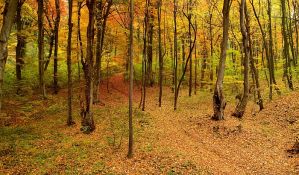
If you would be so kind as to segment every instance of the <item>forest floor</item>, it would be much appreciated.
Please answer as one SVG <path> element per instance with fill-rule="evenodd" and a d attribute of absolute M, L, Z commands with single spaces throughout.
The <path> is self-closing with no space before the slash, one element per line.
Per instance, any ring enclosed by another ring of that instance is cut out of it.
<path fill-rule="evenodd" d="M 169 87 L 164 89 L 163 104 L 160 109 L 157 104 L 158 98 L 158 88 L 147 88 L 147 96 L 146 111 L 142 112 L 138 107 L 140 96 L 140 90 L 135 87 L 134 108 L 134 158 L 127 160 L 127 113 L 128 89 L 121 76 L 115 76 L 110 81 L 108 93 L 106 83 L 102 85 L 100 98 L 102 102 L 94 108 L 96 129 L 91 135 L 86 135 L 80 132 L 79 99 L 78 93 L 80 89 L 76 85 L 74 102 L 74 119 L 76 123 L 73 127 L 66 127 L 67 104 L 66 99 L 66 90 L 61 90 L 58 96 L 49 95 L 47 100 L 42 100 L 36 95 L 22 97 L 18 96 L 5 100 L 5 109 L 1 115 L 0 130 L 0 174 L 166 174 L 170 175 L 179 174 L 267 174 L 299 174 L 299 154 L 290 154 L 287 150 L 291 149 L 299 135 L 299 92 L 293 92 L 267 103 L 264 110 L 258 113 L 254 104 L 250 102 L 243 120 L 236 119 L 230 116 L 235 105 L 232 99 L 228 101 L 225 120 L 218 122 L 209 119 L 212 112 L 212 97 L 210 93 L 198 91 L 197 95 L 188 98 L 187 90 L 181 90 L 177 111 L 173 111 L 173 95 Z"/>

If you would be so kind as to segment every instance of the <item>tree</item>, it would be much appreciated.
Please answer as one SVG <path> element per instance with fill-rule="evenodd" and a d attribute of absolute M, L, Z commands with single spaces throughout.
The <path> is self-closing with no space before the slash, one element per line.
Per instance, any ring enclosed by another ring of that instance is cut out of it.
<path fill-rule="evenodd" d="M 134 77 L 133 70 L 134 72 L 133 63 L 133 31 L 134 13 L 134 9 L 133 0 L 130 0 L 130 27 L 129 46 L 129 51 L 130 69 L 130 76 L 129 95 L 129 139 L 128 154 L 128 158 L 132 158 L 133 156 L 133 75 Z"/>
<path fill-rule="evenodd" d="M 235 111 L 232 115 L 238 118 L 242 118 L 243 116 L 247 105 L 249 92 L 249 56 L 250 56 L 248 32 L 246 29 L 246 23 L 248 23 L 248 22 L 245 18 L 247 11 L 246 9 L 245 11 L 246 5 L 246 4 L 245 0 L 241 0 L 240 9 L 240 27 L 242 35 L 242 39 L 244 58 L 243 62 L 244 68 L 244 82 L 243 95 L 241 100 L 236 107 Z"/>
<path fill-rule="evenodd" d="M 177 106 L 177 76 L 178 60 L 178 46 L 177 29 L 177 7 L 178 5 L 176 0 L 173 0 L 174 7 L 173 11 L 174 25 L 174 60 L 173 58 L 174 62 L 174 110 L 176 110 Z"/>
<path fill-rule="evenodd" d="M 17 38 L 16 55 L 16 77 L 18 81 L 22 80 L 22 65 L 24 64 L 25 48 L 26 43 L 24 34 L 23 36 L 22 33 L 23 26 L 22 21 L 22 14 L 21 14 L 23 3 L 24 5 L 25 0 L 18 0 L 17 10 L 16 17 Z"/>
<path fill-rule="evenodd" d="M 223 92 L 223 84 L 225 65 L 226 57 L 226 53 L 228 42 L 229 19 L 229 17 L 230 9 L 232 1 L 230 0 L 224 0 L 222 14 L 223 12 L 223 35 L 221 47 L 221 51 L 218 69 L 218 72 L 216 84 L 213 97 L 213 105 L 214 113 L 212 117 L 212 119 L 217 120 L 223 120 L 224 118 L 224 112 L 226 105 L 226 103 Z"/>
<path fill-rule="evenodd" d="M 81 130 L 85 133 L 90 133 L 95 130 L 95 127 L 93 115 L 93 108 L 92 110 L 93 104 L 93 76 L 94 70 L 93 72 L 94 64 L 93 58 L 94 54 L 93 55 L 94 47 L 94 38 L 95 12 L 96 7 L 95 2 L 95 0 L 86 0 L 86 5 L 88 9 L 89 18 L 88 22 L 87 31 L 87 40 L 86 57 L 85 61 L 82 61 L 85 79 L 85 105 L 81 106 L 82 127 Z"/>
<path fill-rule="evenodd" d="M 2 109 L 2 105 L 3 89 L 3 85 L 5 69 L 5 66 L 8 55 L 8 41 L 12 27 L 15 17 L 17 8 L 18 0 L 9 0 L 11 1 L 6 1 L 3 13 L 3 19 L 2 26 L 0 34 L 0 79 L 0 112 Z"/>
<path fill-rule="evenodd" d="M 159 107 L 161 107 L 162 102 L 163 86 L 163 58 L 165 54 L 163 56 L 162 49 L 162 43 L 161 30 L 161 26 L 162 10 L 162 0 L 159 0 L 158 3 L 158 34 L 159 51 Z"/>
<path fill-rule="evenodd" d="M 187 18 L 189 26 L 189 30 L 188 34 L 190 38 L 190 44 L 189 51 L 186 62 L 183 64 L 183 67 L 182 74 L 177 85 L 175 92 L 175 101 L 174 108 L 176 111 L 177 105 L 177 103 L 179 95 L 180 88 L 184 79 L 187 69 L 188 65 L 192 58 L 193 49 L 194 49 L 196 43 L 197 35 L 197 26 L 195 26 L 192 22 L 192 14 L 191 16 L 184 13 L 184 16 Z M 192 42 L 191 30 L 192 29 L 194 34 L 194 38 Z M 189 2 L 191 2 L 190 0 Z"/>
<path fill-rule="evenodd" d="M 287 80 L 288 84 L 288 87 L 292 90 L 294 90 L 292 78 L 292 69 L 291 64 L 292 60 L 290 57 L 289 42 L 288 38 L 287 25 L 286 6 L 286 4 L 285 0 L 281 0 L 281 4 L 282 20 L 282 26 L 283 44 L 283 55 L 285 59 L 284 70 L 284 76 Z"/>
<path fill-rule="evenodd" d="M 60 16 L 60 0 L 55 0 L 56 14 L 55 22 L 54 27 L 54 39 L 55 37 L 54 46 L 54 64 L 53 69 L 54 74 L 53 79 L 53 83 L 54 93 L 57 94 L 58 92 L 58 48 L 59 34 Z M 71 42 L 71 36 L 72 30 L 71 21 L 72 16 L 69 15 L 69 29 L 68 44 L 72 43 Z M 73 1 L 71 0 L 69 2 L 69 13 L 72 13 L 72 7 Z M 66 54 L 70 54 L 70 51 L 68 47 L 68 53 Z M 69 57 L 69 56 L 70 55 L 66 56 Z M 69 45 L 67 46 L 70 47 Z"/>
<path fill-rule="evenodd" d="M 44 79 L 44 28 L 43 24 L 44 10 L 44 0 L 39 0 L 38 3 L 38 47 L 39 73 L 39 81 L 40 91 L 42 95 L 43 98 L 46 98 L 46 91 Z"/>
<path fill-rule="evenodd" d="M 67 56 L 67 63 L 68 81 L 68 112 L 67 125 L 69 126 L 73 124 L 74 124 L 74 122 L 72 116 L 72 69 L 71 60 L 72 36 L 72 29 L 73 25 L 72 20 L 72 15 L 73 1 L 71 0 L 67 1 L 69 2 L 68 27 L 68 37 Z M 55 31 L 55 48 L 55 49 L 57 53 L 57 48 L 56 48 L 58 44 L 56 42 L 58 42 L 58 31 Z M 59 4 L 59 0 L 56 0 L 56 5 Z M 57 30 L 58 30 L 58 28 L 54 29 Z M 57 58 L 57 55 L 56 56 Z M 54 76 L 55 78 L 55 75 Z"/>
<path fill-rule="evenodd" d="M 96 4 L 97 11 L 96 14 L 96 26 L 97 30 L 96 49 L 96 61 L 94 71 L 95 69 L 95 78 L 93 98 L 94 102 L 95 103 L 99 102 L 99 91 L 101 66 L 103 50 L 104 42 L 105 37 L 107 20 L 109 16 L 111 7 L 113 3 L 113 0 L 108 0 L 107 2 L 103 3 L 102 0 L 98 0 Z"/>

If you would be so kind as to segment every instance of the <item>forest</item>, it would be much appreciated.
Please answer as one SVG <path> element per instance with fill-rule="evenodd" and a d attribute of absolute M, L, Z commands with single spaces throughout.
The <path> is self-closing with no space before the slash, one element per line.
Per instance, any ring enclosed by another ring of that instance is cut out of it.
<path fill-rule="evenodd" d="M 170 175 L 205 174 L 299 174 L 299 99 L 299 0 L 79 0 L 0 0 L 0 174 L 163 174 Z"/>

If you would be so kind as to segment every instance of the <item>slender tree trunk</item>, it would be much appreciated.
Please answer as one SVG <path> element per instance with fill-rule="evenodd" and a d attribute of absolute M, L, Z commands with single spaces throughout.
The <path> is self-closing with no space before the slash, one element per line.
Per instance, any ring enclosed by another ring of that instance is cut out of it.
<path fill-rule="evenodd" d="M 177 108 L 177 69 L 178 67 L 177 68 L 178 62 L 178 50 L 177 52 L 178 46 L 177 29 L 177 9 L 178 3 L 177 5 L 177 0 L 173 0 L 174 8 L 173 14 L 174 16 L 174 110 L 178 109 Z"/>
<path fill-rule="evenodd" d="M 60 0 L 55 0 L 56 11 L 56 15 L 57 15 L 55 20 L 54 31 L 55 40 L 54 45 L 54 59 L 53 74 L 54 72 L 53 83 L 54 93 L 57 94 L 58 92 L 58 53 L 59 33 L 60 15 Z M 69 33 L 72 30 L 70 24 L 69 25 Z M 72 1 L 68 2 L 71 3 L 72 3 Z M 68 10 L 71 11 L 72 11 L 72 9 Z M 71 5 L 73 4 L 68 4 Z M 70 37 L 69 40 L 71 39 Z M 71 8 L 70 6 L 69 8 Z M 69 17 L 70 19 L 70 16 Z"/>
<path fill-rule="evenodd" d="M 0 34 L 0 111 L 2 110 L 3 90 L 3 85 L 5 69 L 5 66 L 8 55 L 8 51 L 7 44 L 8 46 L 8 41 L 13 23 L 15 18 L 17 7 L 18 1 L 16 0 L 9 0 L 11 1 L 6 1 L 4 9 L 3 13 L 2 11 L 3 17 L 2 26 Z"/>
<path fill-rule="evenodd" d="M 130 69 L 130 78 L 129 97 L 129 139 L 128 154 L 128 158 L 132 158 L 133 156 L 133 74 L 134 67 L 133 69 L 133 31 L 134 13 L 134 9 L 133 0 L 130 0 L 130 30 L 129 47 L 130 45 L 129 51 Z"/>
<path fill-rule="evenodd" d="M 197 77 L 198 75 L 197 74 L 198 70 L 197 72 L 198 66 L 197 51 L 197 44 L 195 44 L 195 48 L 193 49 L 195 49 L 194 54 L 195 52 L 195 58 L 194 56 L 195 62 L 195 69 L 194 80 L 195 78 L 194 83 L 194 93 L 196 96 L 197 92 Z"/>
<path fill-rule="evenodd" d="M 271 59 L 271 55 L 273 55 L 273 50 L 273 46 L 271 46 L 271 51 L 270 51 L 270 47 L 267 42 L 266 38 L 266 34 L 263 28 L 256 10 L 254 4 L 253 0 L 250 0 L 250 3 L 253 9 L 254 14 L 256 19 L 257 19 L 258 24 L 262 35 L 263 45 L 264 50 L 265 48 L 265 53 L 267 61 L 267 66 L 269 70 L 269 84 L 270 88 L 269 99 L 272 100 L 273 92 L 273 86 L 275 86 L 275 90 L 276 90 L 278 94 L 280 94 L 280 90 L 279 89 L 276 85 L 274 70 L 274 64 L 272 64 L 273 62 L 273 56 Z M 271 16 L 271 10 L 268 9 L 268 18 L 272 19 Z M 272 33 L 272 26 L 271 29 L 270 33 Z"/>
<path fill-rule="evenodd" d="M 231 3 L 231 0 L 224 0 L 223 9 L 222 11 L 223 15 L 223 37 L 221 47 L 221 51 L 219 63 L 217 79 L 213 97 L 213 104 L 214 114 L 212 118 L 212 119 L 217 120 L 223 120 L 224 118 L 224 112 L 226 105 L 226 104 L 223 92 L 223 83 L 225 67 L 226 56 L 226 52 L 228 43 L 229 20 L 229 15 Z"/>
<path fill-rule="evenodd" d="M 159 49 L 159 107 L 161 107 L 162 102 L 163 80 L 163 60 L 162 49 L 162 45 L 161 28 L 161 22 L 162 8 L 161 10 L 162 6 L 162 0 L 159 0 L 158 5 L 158 33 L 159 37 L 158 35 Z"/>
<path fill-rule="evenodd" d="M 282 18 L 282 26 L 283 44 L 283 54 L 285 59 L 286 59 L 284 67 L 284 76 L 287 78 L 288 86 L 291 90 L 294 90 L 293 85 L 292 79 L 291 58 L 290 60 L 289 45 L 287 29 L 287 21 L 285 0 L 281 0 L 281 4 Z"/>
<path fill-rule="evenodd" d="M 188 29 L 189 45 L 189 52 L 191 53 L 189 65 L 189 97 L 193 96 L 192 95 L 192 79 L 193 81 L 192 74 L 192 70 L 193 72 L 192 67 L 192 40 L 191 27 L 192 29 L 191 24 L 191 22 L 189 22 Z M 188 5 L 188 20 L 191 21 L 192 17 L 192 0 L 189 0 Z"/>
<path fill-rule="evenodd" d="M 68 81 L 68 112 L 67 125 L 69 126 L 73 124 L 74 124 L 73 118 L 72 115 L 72 69 L 71 60 L 72 36 L 72 29 L 73 25 L 72 20 L 72 16 L 73 0 L 69 0 L 68 3 L 69 1 L 68 7 L 69 5 L 68 28 L 69 26 L 68 33 L 68 37 L 67 56 L 67 63 Z M 56 52 L 57 52 L 58 38 L 58 28 L 55 29 L 57 33 L 55 35 L 55 48 Z M 59 0 L 57 0 L 55 1 L 56 7 L 59 2 Z M 59 11 L 59 7 L 55 9 L 58 11 Z M 57 20 L 56 23 L 59 23 L 59 20 Z M 56 54 L 56 61 L 57 59 L 57 53 Z M 55 26 L 56 26 L 58 27 L 59 26 L 55 24 Z M 58 5 L 58 7 L 60 6 Z M 55 75 L 54 76 L 55 78 Z"/>
<path fill-rule="evenodd" d="M 182 70 L 182 74 L 180 79 L 179 80 L 178 84 L 176 88 L 175 98 L 175 102 L 177 103 L 178 100 L 180 87 L 184 79 L 187 69 L 187 67 L 191 58 L 193 52 L 193 48 L 194 49 L 197 37 L 197 26 L 194 26 L 192 23 L 192 18 L 189 18 L 186 16 L 188 20 L 189 23 L 193 29 L 194 33 L 194 40 L 192 41 L 192 45 L 189 52 L 186 62 L 184 66 L 184 69 Z M 175 104 L 175 108 L 177 105 L 177 104 Z M 176 111 L 176 108 L 175 109 Z"/>
<path fill-rule="evenodd" d="M 144 29 L 143 46 L 143 78 L 142 87 L 143 85 L 142 92 L 142 111 L 145 111 L 146 99 L 146 85 L 148 81 L 148 75 L 147 71 L 148 71 L 147 65 L 148 55 L 148 39 L 149 15 L 149 0 L 146 0 L 146 5 L 144 21 Z"/>
<path fill-rule="evenodd" d="M 44 0 L 39 0 L 38 3 L 38 48 L 39 66 L 39 79 L 40 91 L 44 99 L 45 97 L 46 99 L 46 91 L 44 79 L 44 28 L 43 24 L 44 10 Z"/>
<path fill-rule="evenodd" d="M 22 7 L 25 1 L 23 0 L 18 0 L 17 12 L 16 16 L 17 34 L 17 38 L 16 55 L 16 77 L 18 81 L 22 80 L 22 67 L 24 63 L 25 49 L 26 42 L 25 40 L 25 36 L 21 33 L 23 28 L 21 12 L 22 11 Z M 18 86 L 18 92 L 19 90 L 20 86 L 19 88 Z"/>
<path fill-rule="evenodd" d="M 147 57 L 147 83 L 149 86 L 153 86 L 154 82 L 153 70 L 152 66 L 153 68 L 153 48 L 154 24 L 153 25 L 154 17 L 152 9 L 153 7 L 151 0 L 148 0 L 148 5 L 150 9 L 149 8 L 148 17 L 148 23 L 149 21 L 148 28 L 148 33 Z"/>
<path fill-rule="evenodd" d="M 253 46 L 252 40 L 251 33 L 250 17 L 247 11 L 248 10 L 246 6 L 246 11 L 245 15 L 246 21 L 246 26 L 247 34 L 249 45 L 249 58 L 250 66 L 253 76 L 255 84 L 255 91 L 257 92 L 258 100 L 257 104 L 259 105 L 260 109 L 260 111 L 264 109 L 263 100 L 261 93 L 259 78 L 259 74 L 255 64 L 253 52 L 252 48 Z"/>

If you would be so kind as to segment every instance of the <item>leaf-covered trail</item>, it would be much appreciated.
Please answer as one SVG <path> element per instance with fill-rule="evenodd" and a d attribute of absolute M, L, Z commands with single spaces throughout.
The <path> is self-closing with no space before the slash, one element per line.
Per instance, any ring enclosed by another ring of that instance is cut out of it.
<path fill-rule="evenodd" d="M 151 144 L 154 153 L 159 155 L 163 154 L 173 159 L 173 161 L 193 162 L 200 169 L 203 174 L 207 173 L 222 174 L 298 174 L 299 161 L 298 157 L 294 157 L 290 158 L 286 151 L 291 145 L 299 134 L 299 103 L 296 97 L 299 97 L 299 93 L 293 93 L 267 104 L 265 110 L 259 113 L 254 113 L 256 106 L 252 103 L 249 104 L 245 117 L 241 121 L 230 116 L 234 107 L 233 102 L 229 103 L 226 110 L 226 120 L 218 122 L 210 120 L 210 116 L 212 113 L 211 95 L 206 93 L 199 92 L 197 96 L 188 97 L 187 91 L 183 90 L 179 102 L 179 107 L 177 111 L 173 111 L 173 95 L 168 87 L 164 89 L 163 104 L 160 109 L 157 104 L 158 99 L 157 95 L 159 91 L 155 88 L 147 88 L 147 94 L 148 94 L 145 113 L 148 113 L 150 117 L 150 125 L 142 134 L 148 136 L 143 138 L 140 144 Z M 139 102 L 139 96 L 140 92 L 135 87 L 135 107 Z M 290 118 L 297 121 L 293 124 L 289 123 Z M 125 85 L 121 86 L 118 83 L 116 87 L 126 87 Z M 122 81 L 111 81 L 114 82 L 124 82 Z M 138 142 L 136 147 L 140 146 Z"/>
<path fill-rule="evenodd" d="M 290 95 L 286 97 L 294 109 L 288 111 L 288 107 L 280 103 L 285 100 L 278 100 L 267 105 L 267 109 L 259 114 L 255 116 L 248 112 L 243 120 L 239 120 L 229 117 L 233 107 L 228 105 L 225 121 L 219 122 L 211 121 L 209 114 L 212 115 L 211 98 L 187 97 L 187 93 L 182 95 L 179 110 L 174 113 L 171 101 L 171 96 L 167 96 L 162 108 L 157 108 L 156 103 L 157 99 L 154 97 L 149 99 L 147 110 L 152 117 L 153 128 L 151 128 L 155 144 L 157 148 L 169 148 L 170 154 L 178 154 L 181 158 L 195 162 L 200 168 L 216 174 L 294 174 L 298 173 L 298 162 L 296 166 L 296 158 L 289 158 L 285 151 L 298 133 L 298 122 L 294 125 L 287 122 L 289 116 L 299 119 L 299 105 L 295 98 L 291 98 Z M 154 89 L 148 94 L 154 94 Z M 299 96 L 299 94 L 295 93 L 291 95 Z M 282 111 L 288 114 L 281 115 Z M 252 108 L 253 104 L 248 107 Z"/>
<path fill-rule="evenodd" d="M 78 98 L 77 94 L 80 88 L 76 87 L 74 91 L 76 95 L 74 106 L 74 116 L 77 124 L 72 127 L 65 126 L 66 112 L 66 90 L 62 90 L 59 95 L 59 101 L 49 99 L 45 101 L 34 98 L 25 97 L 16 101 L 9 101 L 12 105 L 7 107 L 7 117 L 17 121 L 10 121 L 7 126 L 0 126 L 0 133 L 2 137 L 0 144 L 0 174 L 34 173 L 39 174 L 171 174 L 286 174 L 299 174 L 299 155 L 291 155 L 286 152 L 294 143 L 295 138 L 299 136 L 299 93 L 295 92 L 281 97 L 266 105 L 266 109 L 260 113 L 252 114 L 255 108 L 254 104 L 249 104 L 245 117 L 241 120 L 230 117 L 233 107 L 234 101 L 228 98 L 228 103 L 225 120 L 218 122 L 209 119 L 212 113 L 211 96 L 208 92 L 199 92 L 196 96 L 188 97 L 187 91 L 183 89 L 179 101 L 177 111 L 173 111 L 173 94 L 169 88 L 164 88 L 163 103 L 162 108 L 158 107 L 157 87 L 147 89 L 147 95 L 146 111 L 142 112 L 138 107 L 140 96 L 140 89 L 135 86 L 134 109 L 134 159 L 126 159 L 127 149 L 127 97 L 128 87 L 120 75 L 110 78 L 110 93 L 105 89 L 107 84 L 103 83 L 100 92 L 101 103 L 95 107 L 95 116 L 96 130 L 91 135 L 86 135 L 80 132 L 80 122 Z"/>

